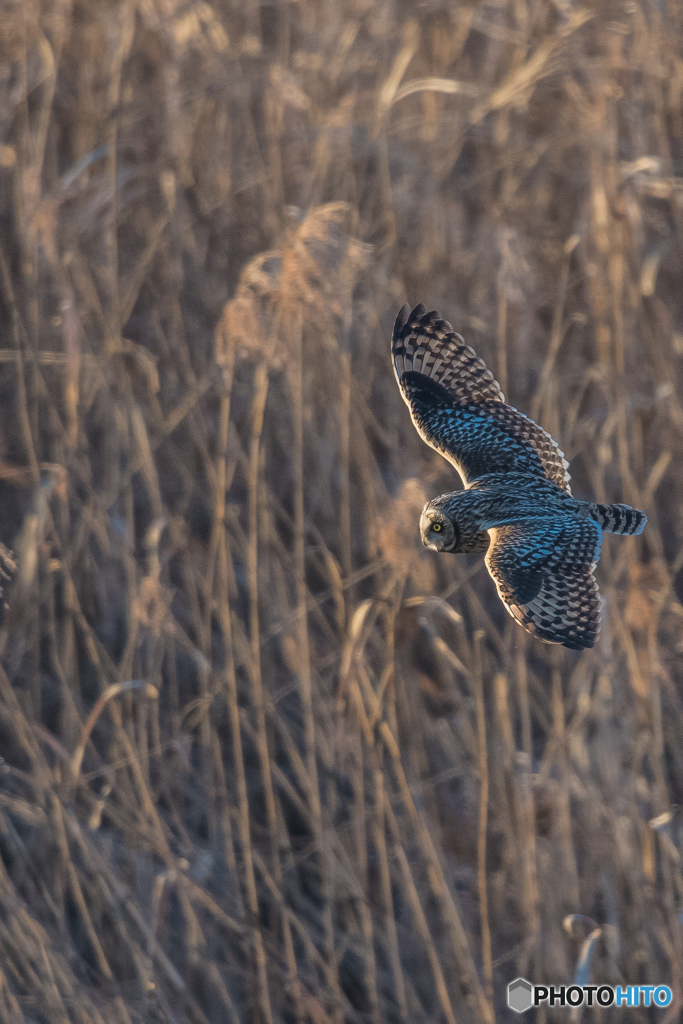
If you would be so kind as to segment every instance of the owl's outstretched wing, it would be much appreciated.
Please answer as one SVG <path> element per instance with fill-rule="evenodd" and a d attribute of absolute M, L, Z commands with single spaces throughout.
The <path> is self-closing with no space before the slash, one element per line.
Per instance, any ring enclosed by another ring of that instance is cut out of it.
<path fill-rule="evenodd" d="M 467 485 L 473 480 L 492 472 L 521 471 L 546 477 L 571 494 L 568 462 L 552 437 L 529 418 L 507 404 L 498 384 L 483 362 L 446 321 L 420 304 L 411 310 L 406 304 L 398 314 L 392 335 L 392 360 L 397 380 L 418 432 L 427 443 L 451 462 Z"/>
<path fill-rule="evenodd" d="M 602 535 L 599 525 L 593 521 L 554 517 L 517 523 L 491 530 L 492 542 L 485 560 L 500 596 L 510 614 L 533 635 L 546 642 L 560 644 L 572 649 L 591 648 L 594 644 L 600 630 L 600 598 L 593 570 L 599 557 Z"/>

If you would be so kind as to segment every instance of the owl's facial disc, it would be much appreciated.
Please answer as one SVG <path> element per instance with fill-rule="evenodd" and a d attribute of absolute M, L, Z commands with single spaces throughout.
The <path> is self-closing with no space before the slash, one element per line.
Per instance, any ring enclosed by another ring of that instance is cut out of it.
<path fill-rule="evenodd" d="M 455 544 L 455 532 L 453 524 L 442 512 L 435 508 L 428 505 L 423 509 L 420 520 L 420 532 L 423 545 L 431 550 L 439 552 L 452 550 Z"/>

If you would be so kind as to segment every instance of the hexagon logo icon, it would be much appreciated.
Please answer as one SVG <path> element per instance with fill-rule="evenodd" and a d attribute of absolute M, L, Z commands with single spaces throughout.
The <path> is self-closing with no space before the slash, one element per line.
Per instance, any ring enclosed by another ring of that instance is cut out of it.
<path fill-rule="evenodd" d="M 522 1013 L 529 1009 L 533 1004 L 532 991 L 532 986 L 526 979 L 518 978 L 508 984 L 508 989 L 507 1000 L 509 1008 L 518 1013 Z"/>

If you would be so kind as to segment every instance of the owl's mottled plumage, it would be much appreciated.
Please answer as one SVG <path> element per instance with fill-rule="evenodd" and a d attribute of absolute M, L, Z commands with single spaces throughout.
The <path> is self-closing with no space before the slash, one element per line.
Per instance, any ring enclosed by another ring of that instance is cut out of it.
<path fill-rule="evenodd" d="M 485 365 L 447 322 L 420 305 L 411 310 L 405 305 L 397 317 L 392 338 L 392 358 L 397 381 L 420 436 L 456 467 L 467 489 L 440 496 L 425 505 L 419 525 L 424 545 L 435 550 L 454 552 L 486 551 L 486 565 L 509 613 L 538 639 L 576 649 L 592 647 L 600 629 L 600 601 L 593 571 L 599 557 L 603 531 L 624 534 L 641 534 L 647 520 L 643 513 L 624 505 L 599 505 L 572 498 L 567 460 L 551 436 L 526 416 L 506 404 L 497 382 Z"/>

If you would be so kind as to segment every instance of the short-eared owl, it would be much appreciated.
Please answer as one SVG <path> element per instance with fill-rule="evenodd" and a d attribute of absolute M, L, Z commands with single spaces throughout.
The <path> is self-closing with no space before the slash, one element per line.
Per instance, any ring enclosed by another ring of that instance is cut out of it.
<path fill-rule="evenodd" d="M 552 437 L 526 416 L 507 404 L 493 375 L 449 323 L 419 304 L 411 311 L 407 304 L 398 314 L 392 337 L 392 359 L 397 380 L 419 435 L 457 469 L 466 490 L 441 495 L 426 504 L 420 519 L 421 542 L 431 550 L 451 552 L 486 552 L 486 565 L 506 608 L 517 621 L 539 639 L 574 649 L 593 647 L 600 628 L 600 601 L 593 571 L 599 557 L 603 532 L 640 535 L 647 521 L 644 513 L 624 505 L 600 505 L 573 499 L 567 460 Z"/>

